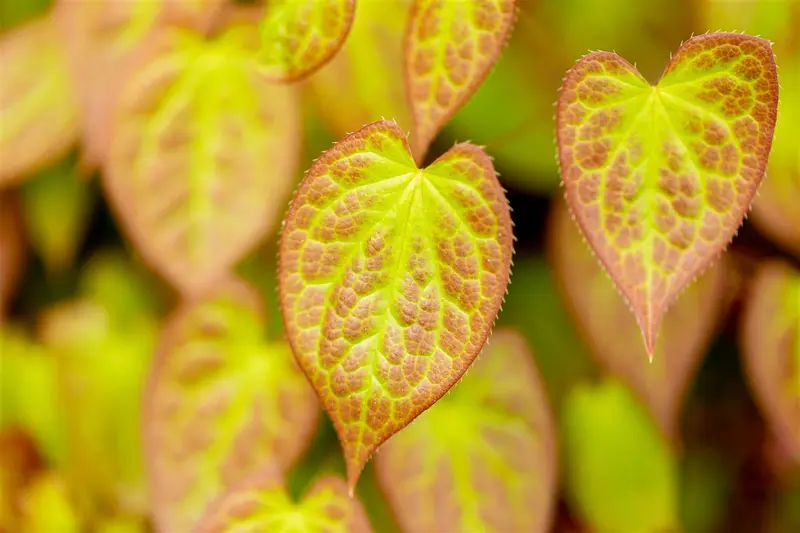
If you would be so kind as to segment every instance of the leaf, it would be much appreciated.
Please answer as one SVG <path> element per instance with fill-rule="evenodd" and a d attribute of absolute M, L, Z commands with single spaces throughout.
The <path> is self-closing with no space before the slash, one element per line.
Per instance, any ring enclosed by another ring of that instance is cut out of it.
<path fill-rule="evenodd" d="M 267 531 L 278 533 L 372 533 L 369 521 L 359 500 L 348 496 L 345 481 L 336 476 L 326 476 L 319 479 L 300 502 L 293 502 L 285 488 L 285 483 L 279 471 L 267 464 L 259 470 L 249 475 L 214 501 L 195 529 L 195 533 L 231 533 L 244 530 Z"/>
<path fill-rule="evenodd" d="M 450 393 L 384 445 L 375 459 L 376 473 L 403 531 L 498 531 L 549 531 L 554 517 L 556 490 L 556 455 L 553 422 L 541 381 L 525 339 L 514 330 L 501 328 L 496 331 L 469 373 Z"/>
<path fill-rule="evenodd" d="M 258 61 L 261 67 L 260 72 L 273 81 L 296 81 L 310 75 L 333 58 L 345 41 L 352 25 L 356 6 L 356 0 L 274 0 L 266 3 L 263 16 L 259 26 L 261 45 L 257 55 Z"/>
<path fill-rule="evenodd" d="M 648 354 L 652 357 L 663 315 L 685 287 L 717 257 L 735 235 L 764 175 L 776 120 L 778 89 L 776 66 L 768 40 L 735 33 L 712 33 L 695 37 L 683 44 L 670 62 L 659 84 L 653 88 L 631 65 L 614 53 L 595 52 L 582 57 L 568 73 L 557 104 L 557 136 L 559 163 L 569 205 L 581 231 L 635 314 Z"/>
<path fill-rule="evenodd" d="M 55 0 L 55 9 L 62 45 L 69 63 L 71 75 L 70 81 L 78 96 L 81 117 L 85 125 L 81 133 L 82 161 L 92 165 L 99 165 L 107 159 L 110 115 L 114 100 L 119 94 L 113 87 L 131 56 L 142 44 L 150 31 L 156 26 L 157 18 L 165 5 L 165 0 L 134 1 L 100 0 Z"/>
<path fill-rule="evenodd" d="M 51 355 L 56 358 L 58 399 L 64 407 L 67 442 L 67 460 L 62 472 L 73 487 L 73 495 L 83 515 L 95 518 L 109 508 L 119 509 L 134 513 L 145 513 L 147 500 L 141 444 L 141 399 L 159 325 L 156 317 L 143 314 L 133 315 L 118 315 L 115 308 L 96 300 L 81 298 L 57 304 L 43 311 L 39 318 L 39 337 Z"/>
<path fill-rule="evenodd" d="M 660 532 L 677 530 L 677 461 L 655 426 L 627 388 L 616 380 L 608 379 L 596 385 L 580 385 L 571 390 L 562 410 L 560 432 L 563 456 L 565 493 L 571 509 L 593 531 Z"/>
<path fill-rule="evenodd" d="M 145 260 L 185 294 L 200 293 L 225 274 L 262 239 L 274 232 L 296 176 L 295 171 L 299 156 L 300 122 L 297 97 L 292 89 L 269 84 L 256 73 L 245 47 L 249 28 L 240 25 L 213 41 L 204 41 L 188 30 L 171 29 L 154 36 L 122 89 L 115 114 L 108 165 L 103 178 L 107 196 L 125 230 Z"/>
<path fill-rule="evenodd" d="M 414 0 L 406 34 L 404 63 L 408 95 L 414 121 L 413 150 L 419 162 L 423 160 L 428 148 L 440 129 L 469 98 L 489 73 L 491 68 L 499 56 L 511 32 L 516 13 L 516 0 L 472 0 L 460 2 L 437 0 Z"/>
<path fill-rule="evenodd" d="M 583 242 L 579 232 L 571 220 L 565 202 L 556 203 L 549 224 L 548 251 L 561 292 L 578 326 L 599 363 L 611 374 L 626 382 L 645 404 L 666 436 L 672 438 L 679 438 L 680 408 L 698 367 L 715 334 L 727 305 L 725 275 L 727 262 L 718 261 L 705 272 L 665 314 L 661 333 L 653 350 L 653 361 L 648 360 L 635 319 L 610 283 L 606 274 Z"/>
<path fill-rule="evenodd" d="M 331 61 L 314 74 L 309 80 L 310 93 L 322 117 L 338 138 L 358 129 L 363 125 L 387 117 L 406 127 L 411 125 L 410 111 L 405 93 L 402 66 L 403 56 L 402 43 L 412 0 L 384 0 L 380 2 L 368 1 L 360 2 L 349 34 L 342 48 Z"/>
<path fill-rule="evenodd" d="M 800 463 L 800 271 L 783 262 L 772 261 L 762 263 L 751 283 L 741 320 L 741 340 L 743 364 L 753 394 L 758 406 L 780 441 L 796 462 Z"/>
<path fill-rule="evenodd" d="M 70 533 L 78 533 L 84 530 L 85 526 L 82 522 L 69 496 L 69 489 L 65 482 L 57 472 L 53 471 L 43 473 L 33 480 L 21 495 L 22 518 L 19 533 L 38 533 L 47 532 Z"/>
<path fill-rule="evenodd" d="M 23 227 L 18 200 L 12 193 L 0 191 L 0 324 L 2 324 L 6 310 L 17 291 L 17 286 L 23 275 L 27 255 L 22 233 Z"/>
<path fill-rule="evenodd" d="M 18 182 L 63 157 L 79 137 L 78 105 L 70 84 L 66 61 L 51 15 L 42 15 L 9 31 L 0 38 L 0 55 L 3 65 L 0 87 L 0 151 L 2 158 L 0 169 L 0 187 Z"/>
<path fill-rule="evenodd" d="M 345 453 L 350 491 L 354 489 L 361 470 L 378 446 L 438 400 L 461 377 L 483 347 L 501 305 L 508 282 L 513 240 L 508 204 L 488 156 L 478 146 L 458 144 L 423 171 L 415 165 L 402 130 L 392 122 L 378 121 L 344 138 L 315 162 L 294 195 L 281 237 L 278 270 L 279 299 L 288 338 L 296 356 L 319 395 L 336 428 Z"/>
<path fill-rule="evenodd" d="M 25 431 L 15 426 L 5 426 L 0 431 L 0 531 L 9 532 L 18 530 L 19 510 L 19 495 L 30 481 L 42 468 L 42 460 L 39 456 L 35 447 L 35 443 Z"/>
<path fill-rule="evenodd" d="M 65 271 L 72 267 L 79 249 L 85 237 L 94 205 L 95 196 L 90 184 L 76 176 L 74 163 L 71 158 L 57 166 L 47 169 L 25 183 L 21 188 L 21 199 L 25 224 L 31 246 L 41 258 L 47 270 L 53 274 Z"/>
<path fill-rule="evenodd" d="M 264 319 L 253 288 L 238 281 L 229 281 L 218 286 L 213 292 L 186 303 L 168 320 L 163 332 L 147 389 L 145 409 L 146 447 L 156 525 L 160 531 L 189 531 L 212 500 L 266 460 L 276 462 L 280 468 L 288 468 L 301 456 L 312 439 L 319 415 L 319 406 L 313 391 L 297 366 L 285 341 L 265 343 L 263 339 Z"/>

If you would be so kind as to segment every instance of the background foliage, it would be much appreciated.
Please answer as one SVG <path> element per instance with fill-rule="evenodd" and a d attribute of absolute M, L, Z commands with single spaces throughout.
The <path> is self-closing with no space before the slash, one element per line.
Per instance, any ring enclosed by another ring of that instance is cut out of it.
<path fill-rule="evenodd" d="M 344 520 L 351 531 L 482 530 L 481 514 L 500 509 L 551 517 L 553 531 L 775 531 L 800 531 L 800 150 L 793 129 L 800 120 L 800 5 L 796 0 L 522 0 L 510 41 L 489 77 L 434 141 L 425 159 L 432 162 L 456 141 L 472 140 L 492 156 L 514 212 L 515 251 L 512 280 L 490 349 L 453 392 L 380 450 L 359 481 L 353 505 L 342 483 L 346 468 L 333 428 L 294 362 L 283 335 L 275 284 L 278 229 L 292 190 L 322 151 L 342 136 L 384 116 L 409 129 L 411 113 L 404 96 L 402 41 L 411 0 L 360 0 L 344 47 L 301 82 L 273 49 L 264 51 L 265 77 L 254 76 L 240 59 L 247 32 L 217 36 L 212 11 L 227 2 L 152 0 L 0 0 L 0 532 L 103 532 L 188 531 L 211 500 L 236 485 L 207 515 L 210 532 L 233 504 L 245 506 L 256 490 L 278 503 L 251 519 L 269 523 L 271 513 L 296 508 L 321 520 Z M 565 71 L 588 50 L 616 50 L 654 83 L 682 39 L 716 29 L 760 35 L 773 41 L 782 89 L 778 124 L 768 173 L 748 219 L 724 256 L 682 295 L 666 317 L 653 363 L 649 364 L 633 317 L 583 244 L 563 204 L 553 140 L 553 105 Z M 234 27 L 257 27 L 258 2 L 242 2 L 241 11 L 223 11 Z M 461 521 L 413 522 L 426 511 L 421 495 L 455 515 L 468 511 Z M 171 10 L 183 22 L 179 29 L 157 32 L 159 16 Z M 530 501 L 509 503 L 502 495 L 512 485 L 537 496 Z M 212 283 L 211 295 L 197 288 L 232 268 L 240 279 Z M 487 404 L 504 406 L 498 431 Z M 277 469 L 251 474 L 266 459 Z"/>

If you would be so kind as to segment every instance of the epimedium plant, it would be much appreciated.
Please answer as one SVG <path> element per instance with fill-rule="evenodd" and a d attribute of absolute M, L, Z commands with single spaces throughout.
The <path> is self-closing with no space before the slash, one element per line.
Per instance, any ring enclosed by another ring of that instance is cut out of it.
<path fill-rule="evenodd" d="M 89 392 L 66 423 L 72 433 L 65 451 L 52 444 L 53 461 L 68 457 L 86 503 L 136 513 L 149 506 L 158 531 L 233 531 L 245 526 L 265 531 L 373 531 L 356 487 L 368 461 L 402 531 L 546 531 L 553 521 L 559 464 L 552 408 L 526 339 L 512 328 L 494 327 L 510 282 L 515 237 L 509 204 L 489 153 L 473 143 L 458 143 L 425 166 L 433 140 L 488 76 L 512 32 L 518 8 L 514 0 L 410 0 L 403 6 L 402 87 L 408 111 L 397 120 L 376 120 L 345 136 L 316 159 L 294 192 L 281 227 L 275 271 L 278 308 L 271 314 L 253 286 L 234 272 L 234 267 L 277 229 L 297 172 L 302 139 L 298 83 L 337 61 L 361 7 L 355 0 L 280 0 L 253 9 L 215 0 L 126 3 L 61 1 L 53 12 L 7 36 L 3 49 L 17 66 L 39 53 L 53 68 L 32 82 L 30 69 L 13 69 L 19 86 L 35 86 L 45 98 L 4 91 L 0 97 L 24 101 L 29 114 L 9 117 L 14 128 L 0 139 L 0 148 L 15 156 L 0 172 L 0 184 L 18 184 L 39 165 L 62 158 L 71 141 L 82 134 L 84 172 L 100 169 L 104 194 L 135 250 L 180 293 L 181 303 L 158 329 L 152 310 L 135 316 L 120 302 L 99 302 L 96 285 L 85 288 L 81 301 L 54 309 L 42 318 L 40 337 L 59 357 L 60 382 L 39 387 Z M 725 249 L 746 216 L 767 169 L 778 115 L 778 76 L 770 42 L 747 34 L 719 32 L 692 37 L 677 49 L 656 86 L 616 53 L 593 51 L 568 70 L 555 107 L 557 156 L 565 193 L 549 220 L 548 251 L 561 291 L 598 362 L 642 399 L 663 435 L 676 440 L 680 405 L 694 371 L 728 307 Z M 800 349 L 800 273 L 787 264 L 769 263 L 758 271 L 743 318 L 742 343 L 756 399 L 791 454 L 800 454 L 796 400 Z M 599 530 L 625 528 L 613 510 L 583 505 L 593 487 L 582 482 L 580 469 L 598 464 L 587 440 L 575 436 L 584 425 L 605 433 L 621 410 L 638 424 L 641 412 L 627 409 L 625 387 L 613 382 L 582 390 L 566 403 L 562 432 L 568 440 L 570 498 L 586 520 Z M 322 406 L 342 445 L 346 480 L 332 474 L 313 480 L 298 498 L 288 474 L 312 448 Z M 93 460 L 103 452 L 85 436 L 112 426 L 116 407 L 142 424 L 146 480 L 140 477 L 129 438 L 113 442 L 113 460 L 130 468 Z M 19 237 L 8 199 L 0 212 L 0 304 L 19 273 L 6 244 Z M 110 332 L 126 337 L 130 349 L 154 354 L 127 366 L 85 357 L 87 344 L 96 354 L 108 349 Z M 68 263 L 75 251 L 59 241 L 41 239 L 54 271 Z M 672 510 L 635 515 L 653 528 L 676 527 Z M 642 434 L 666 458 L 654 476 L 669 479 L 669 450 L 657 437 Z M 48 103 L 60 91 L 76 104 L 49 118 Z M 7 357 L 21 376 L 45 358 Z M 34 152 L 14 149 L 17 137 L 45 139 Z M 143 384 L 146 393 L 141 413 L 125 394 Z M 29 342 L 21 335 L 0 343 L 21 355 Z M 124 374 L 126 387 L 111 391 L 103 377 Z M 48 193 L 83 198 L 82 188 L 57 189 Z M 106 410 L 89 408 L 99 396 L 115 398 Z M 285 335 L 266 335 L 267 323 L 280 321 Z M 3 392 L 24 418 L 21 395 Z M 70 37 L 64 51 L 54 38 L 59 31 Z M 40 498 L 58 488 L 45 479 Z M 80 375 L 88 359 L 97 372 Z M 92 504 L 110 491 L 115 501 Z M 109 38 L 116 23 L 125 37 Z M 591 471 L 605 479 L 613 467 Z"/>

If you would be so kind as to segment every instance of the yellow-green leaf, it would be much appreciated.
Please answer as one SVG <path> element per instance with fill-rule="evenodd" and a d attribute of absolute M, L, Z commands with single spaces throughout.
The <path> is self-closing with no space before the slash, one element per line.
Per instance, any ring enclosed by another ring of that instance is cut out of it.
<path fill-rule="evenodd" d="M 508 282 L 513 243 L 509 206 L 487 154 L 471 144 L 458 144 L 426 168 L 420 170 L 413 160 L 403 131 L 394 123 L 380 120 L 344 138 L 315 162 L 293 197 L 280 240 L 279 297 L 287 336 L 302 367 L 316 389 L 335 426 L 345 452 L 350 490 L 354 487 L 364 465 L 379 445 L 432 405 L 459 380 L 481 350 L 497 316 Z"/>
<path fill-rule="evenodd" d="M 261 44 L 257 54 L 260 70 L 266 77 L 275 81 L 295 81 L 310 75 L 334 57 L 345 41 L 351 28 L 356 7 L 356 0 L 271 0 L 265 4 L 262 20 L 259 25 Z"/>
<path fill-rule="evenodd" d="M 773 261 L 762 264 L 751 282 L 740 329 L 743 363 L 752 392 L 764 416 L 783 445 L 796 462 L 800 464 L 800 270 L 782 262 Z"/>
<path fill-rule="evenodd" d="M 677 508 L 677 464 L 675 456 L 661 436 L 657 428 L 626 387 L 618 381 L 609 379 L 594 385 L 579 385 L 571 391 L 562 409 L 560 434 L 564 469 L 563 475 L 567 502 L 578 517 L 592 532 L 635 532 L 648 533 L 678 531 Z"/>
<path fill-rule="evenodd" d="M 648 353 L 652 357 L 663 316 L 682 290 L 720 254 L 736 233 L 765 173 L 776 120 L 778 97 L 777 69 L 769 41 L 739 33 L 710 33 L 687 40 L 672 58 L 657 86 L 651 86 L 632 65 L 612 52 L 595 52 L 582 57 L 566 76 L 557 104 L 557 135 L 559 163 L 569 205 L 584 236 L 634 312 Z"/>
<path fill-rule="evenodd" d="M 77 176 L 72 158 L 65 161 L 40 173 L 24 183 L 21 189 L 21 199 L 24 221 L 31 248 L 40 256 L 47 270 L 51 273 L 61 272 L 72 267 L 79 248 L 83 242 L 94 204 L 95 194 L 92 184 Z"/>
<path fill-rule="evenodd" d="M 441 128 L 478 88 L 499 56 L 511 32 L 516 14 L 516 0 L 474 0 L 458 1 L 436 0 L 413 0 L 405 44 L 405 73 L 409 100 L 414 120 L 413 149 L 418 162 L 423 160 L 429 146 Z"/>
<path fill-rule="evenodd" d="M 302 455 L 312 438 L 321 411 L 314 392 L 299 369 L 286 341 L 265 342 L 263 311 L 253 288 L 239 281 L 229 281 L 220 285 L 212 292 L 182 305 L 167 322 L 159 345 L 157 359 L 151 372 L 145 404 L 146 440 L 152 501 L 156 524 L 161 531 L 190 531 L 211 501 L 221 493 L 267 460 L 287 469 Z"/>
<path fill-rule="evenodd" d="M 275 231 L 296 176 L 299 155 L 300 121 L 295 94 L 291 88 L 268 84 L 254 69 L 246 44 L 252 28 L 238 25 L 210 42 L 187 30 L 169 28 L 151 38 L 150 45 L 127 80 L 116 104 L 108 164 L 103 177 L 107 196 L 125 230 L 145 260 L 185 294 L 201 292 L 222 276 L 263 238 Z"/>
<path fill-rule="evenodd" d="M 0 78 L 0 148 L 2 159 L 0 166 L 0 186 L 19 181 L 61 158 L 73 146 L 79 135 L 79 123 L 77 98 L 72 89 L 66 61 L 53 16 L 48 13 L 25 23 L 0 36 L 0 56 L 2 60 L 2 74 Z"/>
<path fill-rule="evenodd" d="M 666 436 L 677 439 L 682 402 L 700 362 L 717 331 L 717 326 L 729 301 L 726 297 L 726 261 L 717 261 L 692 284 L 676 304 L 665 313 L 662 331 L 653 350 L 654 360 L 648 360 L 635 319 L 582 239 L 570 216 L 565 202 L 556 202 L 549 224 L 549 256 L 562 294 L 598 362 L 611 374 L 626 382 L 645 404 Z"/>
<path fill-rule="evenodd" d="M 335 476 L 326 476 L 317 480 L 305 496 L 298 502 L 293 501 L 285 487 L 285 482 L 281 473 L 270 465 L 266 465 L 218 497 L 211 505 L 194 530 L 195 533 L 234 533 L 246 531 L 261 531 L 273 533 L 371 533 L 372 529 L 360 501 L 348 495 L 344 480 Z"/>
<path fill-rule="evenodd" d="M 18 198 L 10 192 L 0 191 L 0 325 L 4 320 L 5 313 L 17 290 L 17 286 L 21 279 L 26 260 L 26 248 L 23 235 L 23 225 Z"/>
<path fill-rule="evenodd" d="M 378 478 L 403 530 L 410 533 L 419 531 L 546 532 L 552 527 L 556 496 L 556 455 L 553 423 L 543 386 L 525 339 L 513 329 L 497 329 L 469 372 L 450 393 L 386 443 L 374 460 Z"/>
<path fill-rule="evenodd" d="M 82 523 L 77 509 L 71 500 L 68 485 L 57 471 L 49 471 L 41 474 L 29 484 L 20 496 L 22 513 L 21 523 L 19 533 L 81 533 L 86 526 Z"/>
<path fill-rule="evenodd" d="M 312 76 L 309 81 L 310 96 L 320 110 L 320 114 L 337 138 L 344 136 L 367 124 L 383 118 L 392 119 L 407 131 L 411 126 L 411 117 L 405 91 L 402 66 L 403 58 L 403 40 L 412 0 L 383 0 L 379 2 L 367 0 L 359 3 L 351 30 L 344 45 L 331 61 Z"/>

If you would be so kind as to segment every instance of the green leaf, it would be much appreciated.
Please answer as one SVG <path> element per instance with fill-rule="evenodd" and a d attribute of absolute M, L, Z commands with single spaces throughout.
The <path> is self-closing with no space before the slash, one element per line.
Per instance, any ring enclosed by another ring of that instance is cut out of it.
<path fill-rule="evenodd" d="M 72 91 L 66 61 L 53 17 L 49 13 L 26 22 L 6 33 L 0 39 L 0 55 L 3 65 L 0 80 L 0 152 L 3 161 L 0 167 L 0 186 L 18 182 L 63 157 L 79 137 L 79 126 L 77 98 Z"/>
<path fill-rule="evenodd" d="M 90 183 L 77 176 L 72 157 L 58 165 L 46 170 L 24 183 L 21 189 L 22 208 L 27 232 L 31 246 L 41 258 L 48 272 L 54 274 L 70 269 L 73 265 L 79 248 L 83 242 L 94 206 L 95 192 Z"/>
<path fill-rule="evenodd" d="M 279 297 L 287 336 L 302 367 L 314 385 L 337 430 L 345 452 L 350 490 L 354 489 L 359 474 L 376 448 L 440 398 L 463 374 L 481 350 L 499 310 L 508 282 L 514 242 L 508 204 L 488 156 L 478 146 L 458 144 L 425 169 L 417 169 L 402 130 L 392 122 L 378 121 L 344 138 L 315 162 L 295 194 L 281 235 L 279 265 Z"/>
<path fill-rule="evenodd" d="M 257 55 L 261 73 L 271 80 L 278 81 L 296 81 L 310 75 L 333 58 L 345 41 L 352 25 L 356 6 L 356 0 L 273 0 L 266 3 L 263 16 L 259 26 L 261 45 Z"/>
<path fill-rule="evenodd" d="M 284 469 L 294 464 L 311 442 L 320 412 L 316 396 L 298 367 L 285 340 L 265 343 L 261 306 L 253 288 L 238 281 L 228 281 L 206 295 L 185 303 L 167 322 L 159 345 L 157 359 L 151 372 L 145 406 L 146 444 L 155 520 L 160 531 L 189 531 L 212 499 L 264 462 L 271 461 Z"/>
<path fill-rule="evenodd" d="M 679 422 L 683 399 L 730 302 L 726 295 L 726 275 L 727 261 L 718 261 L 708 268 L 664 316 L 662 331 L 653 350 L 654 360 L 648 360 L 635 319 L 582 239 L 570 216 L 565 203 L 561 201 L 555 204 L 549 223 L 549 256 L 563 296 L 598 363 L 610 374 L 624 381 L 645 404 L 666 436 L 672 439 L 679 438 Z"/>
<path fill-rule="evenodd" d="M 497 329 L 471 370 L 450 393 L 384 445 L 374 461 L 379 480 L 404 531 L 476 531 L 493 532 L 528 531 L 545 532 L 552 527 L 556 495 L 556 451 L 552 416 L 533 357 L 523 337 L 516 330 Z"/>
<path fill-rule="evenodd" d="M 139 513 L 146 512 L 146 492 L 141 441 L 141 398 L 159 326 L 154 316 L 115 316 L 114 308 L 89 299 L 76 299 L 49 308 L 40 315 L 40 338 L 57 362 L 58 399 L 64 407 L 67 442 L 67 460 L 62 471 L 74 488 L 76 503 L 86 516 L 95 516 L 109 507 Z"/>
<path fill-rule="evenodd" d="M 740 329 L 743 363 L 753 395 L 764 416 L 783 445 L 796 462 L 800 462 L 800 271 L 785 263 L 774 261 L 762 264 L 751 283 L 746 301 Z"/>
<path fill-rule="evenodd" d="M 205 41 L 191 31 L 172 28 L 153 36 L 126 80 L 116 105 L 108 164 L 103 176 L 106 193 L 124 228 L 145 260 L 185 294 L 199 293 L 221 278 L 261 240 L 275 232 L 295 178 L 299 154 L 300 120 L 294 89 L 270 84 L 257 74 L 246 45 L 251 28 L 244 25 L 231 29 L 213 41 Z"/>
<path fill-rule="evenodd" d="M 778 101 L 778 82 L 774 56 L 767 40 L 736 33 L 713 33 L 695 37 L 683 44 L 671 60 L 658 86 L 651 86 L 628 62 L 613 53 L 595 52 L 582 57 L 568 73 L 557 104 L 557 135 L 559 162 L 568 202 L 579 228 L 635 314 L 649 355 L 653 354 L 663 315 L 682 290 L 721 253 L 736 233 L 764 175 L 773 137 Z"/>
<path fill-rule="evenodd" d="M 27 257 L 26 248 L 23 238 L 23 225 L 19 203 L 17 197 L 9 192 L 0 191 L 0 249 L 2 253 L 0 257 L 0 324 L 2 324 L 6 310 L 17 291 L 18 284 L 22 277 Z"/>
<path fill-rule="evenodd" d="M 677 466 L 675 458 L 654 424 L 626 387 L 617 381 L 609 379 L 596 385 L 581 385 L 572 390 L 563 407 L 561 421 L 561 430 L 565 491 L 570 508 L 594 531 L 657 532 L 677 531 Z"/>
<path fill-rule="evenodd" d="M 56 0 L 55 13 L 57 18 L 60 41 L 70 66 L 71 84 L 77 94 L 81 118 L 84 126 L 81 132 L 82 163 L 93 166 L 102 164 L 107 159 L 111 108 L 119 91 L 115 86 L 131 57 L 156 25 L 157 19 L 167 0 L 130 1 L 104 0 Z"/>
<path fill-rule="evenodd" d="M 29 337 L 26 332 L 15 325 L 5 324 L 0 329 L 0 427 L 17 426 L 23 429 L 33 437 L 37 448 L 50 465 L 57 466 L 63 464 L 66 445 L 64 434 L 64 414 L 62 406 L 58 400 L 57 375 L 56 361 L 41 345 Z"/>
<path fill-rule="evenodd" d="M 40 475 L 29 484 L 20 496 L 20 503 L 22 510 L 22 518 L 19 533 L 40 533 L 47 532 L 70 533 L 81 533 L 85 527 L 81 522 L 78 512 L 70 498 L 68 486 L 62 477 L 55 471 L 49 471 Z"/>
<path fill-rule="evenodd" d="M 293 502 L 286 490 L 285 482 L 278 470 L 267 465 L 258 471 L 248 476 L 213 502 L 194 531 L 198 533 L 232 533 L 244 531 L 268 531 L 272 533 L 371 533 L 371 528 L 361 503 L 348 495 L 346 485 L 342 477 L 326 476 L 318 480 L 300 502 Z"/>
<path fill-rule="evenodd" d="M 413 148 L 417 162 L 422 161 L 431 143 L 441 128 L 470 97 L 488 74 L 501 52 L 511 32 L 516 14 L 516 0 L 471 0 L 465 1 L 413 0 L 406 37 L 404 66 L 409 100 L 414 121 Z"/>
<path fill-rule="evenodd" d="M 359 3 L 350 33 L 343 47 L 330 62 L 311 77 L 309 81 L 311 95 L 322 117 L 339 139 L 364 125 L 388 116 L 407 129 L 412 123 L 405 91 L 402 66 L 404 34 L 410 11 L 411 0 L 383 0 L 379 2 L 366 0 Z"/>

